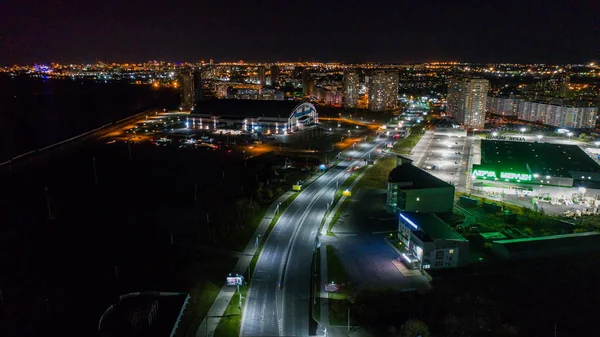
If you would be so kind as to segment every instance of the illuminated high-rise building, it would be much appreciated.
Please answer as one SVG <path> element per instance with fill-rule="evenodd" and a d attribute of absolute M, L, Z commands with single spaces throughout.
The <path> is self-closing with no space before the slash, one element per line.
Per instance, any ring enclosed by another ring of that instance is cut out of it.
<path fill-rule="evenodd" d="M 303 96 L 308 96 L 313 94 L 314 92 L 315 81 L 312 78 L 312 77 L 311 73 L 309 69 L 304 68 L 302 71 L 302 82 Z"/>
<path fill-rule="evenodd" d="M 181 99 L 180 108 L 186 111 L 191 110 L 194 104 L 195 100 L 194 83 L 194 79 L 191 72 L 188 70 L 181 72 L 180 77 L 181 86 L 180 87 L 180 95 Z"/>
<path fill-rule="evenodd" d="M 553 96 L 564 98 L 566 97 L 570 81 L 569 76 L 565 74 L 561 74 L 553 76 L 545 82 L 545 88 L 548 93 Z"/>
<path fill-rule="evenodd" d="M 396 109 L 398 102 L 398 84 L 399 82 L 398 73 L 394 71 L 389 71 L 379 70 L 373 72 L 369 78 L 368 93 L 369 99 L 368 108 L 372 111 L 383 111 Z"/>
<path fill-rule="evenodd" d="M 271 86 L 275 86 L 279 85 L 279 69 L 277 65 L 272 65 L 270 68 L 270 74 L 271 82 Z"/>
<path fill-rule="evenodd" d="M 266 71 L 265 66 L 261 66 L 263 65 L 259 66 L 258 67 L 257 71 L 259 84 L 263 87 L 266 85 L 266 78 L 265 73 Z"/>
<path fill-rule="evenodd" d="M 452 117 L 456 118 L 458 122 L 466 127 L 476 129 L 483 129 L 485 122 L 485 112 L 487 97 L 489 86 L 489 81 L 485 79 L 469 78 L 457 78 L 448 80 L 447 105 L 447 111 Z"/>
<path fill-rule="evenodd" d="M 199 101 L 202 101 L 204 97 L 203 90 L 202 71 L 200 70 L 196 70 L 193 75 L 194 85 L 194 101 L 196 105 Z"/>
<path fill-rule="evenodd" d="M 343 106 L 347 108 L 358 108 L 359 89 L 360 85 L 359 79 L 359 75 L 356 71 L 350 70 L 345 70 L 343 77 Z"/>

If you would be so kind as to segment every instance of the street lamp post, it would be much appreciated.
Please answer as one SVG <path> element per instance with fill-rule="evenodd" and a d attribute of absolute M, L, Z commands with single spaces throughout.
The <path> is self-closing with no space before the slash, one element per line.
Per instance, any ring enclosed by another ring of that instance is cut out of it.
<path fill-rule="evenodd" d="M 53 215 L 52 214 L 50 200 L 48 192 L 48 187 L 45 187 L 45 194 L 47 207 L 48 215 L 48 219 L 51 220 L 53 219 Z"/>
<path fill-rule="evenodd" d="M 95 183 L 98 184 L 97 172 L 96 165 L 96 161 L 95 156 L 92 161 L 93 161 L 93 168 Z"/>
<path fill-rule="evenodd" d="M 132 157 L 130 144 L 130 140 L 128 140 L 127 142 L 128 150 L 129 158 L 131 161 Z"/>

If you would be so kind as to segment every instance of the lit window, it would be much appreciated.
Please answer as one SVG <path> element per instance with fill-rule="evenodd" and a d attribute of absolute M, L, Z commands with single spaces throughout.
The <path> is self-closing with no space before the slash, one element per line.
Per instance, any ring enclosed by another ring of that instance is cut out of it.
<path fill-rule="evenodd" d="M 416 201 L 420 201 L 420 198 L 418 197 L 417 196 Z"/>
<path fill-rule="evenodd" d="M 454 252 L 454 249 L 450 249 L 449 252 L 451 254 L 455 253 Z"/>

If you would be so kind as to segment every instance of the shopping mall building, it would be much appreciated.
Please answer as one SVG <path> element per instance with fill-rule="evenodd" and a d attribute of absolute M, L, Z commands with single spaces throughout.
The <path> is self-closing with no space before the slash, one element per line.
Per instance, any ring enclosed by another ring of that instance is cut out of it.
<path fill-rule="evenodd" d="M 582 191 L 585 195 L 585 189 L 596 189 L 600 187 L 600 165 L 578 146 L 561 144 L 532 142 L 494 140 L 481 140 L 480 149 L 475 150 L 469 184 L 470 188 L 479 192 L 539 196 L 548 196 L 557 197 L 561 195 L 571 195 L 573 189 Z"/>
<path fill-rule="evenodd" d="M 387 206 L 388 210 L 398 214 L 398 239 L 407 250 L 398 257 L 408 268 L 417 270 L 432 269 L 453 268 L 466 265 L 468 260 L 469 250 L 469 242 L 437 215 L 440 214 L 451 214 L 454 206 L 454 186 L 413 165 L 411 159 L 401 156 L 397 156 L 397 167 L 390 172 L 388 180 Z"/>

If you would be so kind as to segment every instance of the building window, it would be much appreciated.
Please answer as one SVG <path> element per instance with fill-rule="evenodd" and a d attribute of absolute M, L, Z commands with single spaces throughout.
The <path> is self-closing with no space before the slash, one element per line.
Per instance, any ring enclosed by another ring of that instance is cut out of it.
<path fill-rule="evenodd" d="M 417 196 L 416 201 L 420 201 L 420 198 L 418 197 Z"/>
<path fill-rule="evenodd" d="M 442 260 L 444 257 L 444 252 L 443 250 L 439 250 L 437 251 L 436 252 L 436 258 L 434 259 L 438 260 Z"/>
<path fill-rule="evenodd" d="M 454 249 L 450 249 L 449 252 L 449 254 L 453 254 L 454 253 Z"/>
<path fill-rule="evenodd" d="M 404 210 L 406 207 L 406 192 L 400 192 L 402 193 L 398 193 L 398 198 L 397 196 L 398 204 L 398 208 L 402 210 Z"/>
<path fill-rule="evenodd" d="M 424 264 L 423 267 L 423 269 L 430 269 L 430 264 Z"/>

